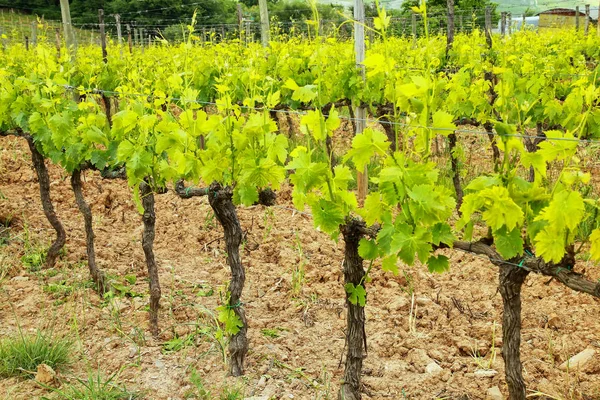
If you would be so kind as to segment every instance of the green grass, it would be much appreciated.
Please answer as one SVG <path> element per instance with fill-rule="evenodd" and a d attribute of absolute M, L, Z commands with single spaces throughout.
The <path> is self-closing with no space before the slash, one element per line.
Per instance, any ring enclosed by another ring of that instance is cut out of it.
<path fill-rule="evenodd" d="M 17 336 L 5 339 L 0 342 L 0 377 L 17 377 L 34 378 L 38 365 L 45 364 L 56 370 L 66 367 L 70 362 L 71 341 L 63 339 L 53 338 L 38 331 L 35 336 L 26 336 L 21 333 Z"/>
<path fill-rule="evenodd" d="M 87 379 L 82 379 L 76 378 L 76 382 L 63 385 L 61 390 L 53 388 L 50 388 L 55 395 L 51 399 L 78 400 L 126 400 L 139 398 L 137 393 L 131 391 L 120 385 L 116 381 L 117 373 L 105 379 L 100 372 L 89 372 Z M 48 400 L 51 398 L 42 397 L 43 400 Z"/>

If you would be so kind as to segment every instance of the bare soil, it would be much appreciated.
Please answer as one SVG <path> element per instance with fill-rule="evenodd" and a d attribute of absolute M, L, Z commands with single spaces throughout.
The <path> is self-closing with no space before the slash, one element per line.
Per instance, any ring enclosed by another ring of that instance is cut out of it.
<path fill-rule="evenodd" d="M 229 277 L 221 231 L 206 199 L 181 200 L 171 192 L 157 196 L 156 252 L 163 294 L 159 319 L 161 336 L 154 340 L 148 333 L 148 291 L 142 246 L 142 221 L 132 201 L 131 191 L 125 181 L 105 181 L 96 173 L 85 173 L 84 193 L 93 210 L 98 265 L 139 297 L 99 298 L 88 284 L 83 224 L 67 177 L 62 168 L 49 164 L 53 202 L 68 234 L 66 251 L 55 269 L 34 271 L 23 266 L 20 258 L 34 246 L 47 246 L 54 235 L 42 211 L 35 175 L 24 140 L 3 137 L 0 141 L 0 221 L 12 219 L 7 244 L 0 244 L 0 337 L 39 330 L 74 340 L 73 363 L 67 370 L 59 371 L 59 378 L 66 382 L 98 370 L 106 377 L 118 372 L 118 381 L 149 399 L 182 399 L 191 392 L 190 373 L 195 368 L 216 399 L 224 387 L 241 387 L 246 397 L 259 396 L 276 399 L 336 399 L 342 373 L 340 360 L 344 350 L 345 309 L 342 270 L 343 243 L 334 241 L 314 229 L 310 215 L 292 211 L 288 188 L 279 193 L 279 206 L 268 209 L 261 206 L 238 209 L 246 240 L 242 254 L 247 276 L 243 299 L 249 323 L 250 350 L 244 378 L 228 378 L 214 318 Z M 501 299 L 497 289 L 497 271 L 487 260 L 449 250 L 453 269 L 442 276 L 428 273 L 426 267 L 403 267 L 399 277 L 375 269 L 368 287 L 367 322 L 368 356 L 365 362 L 364 399 L 485 399 L 487 389 L 496 386 L 506 395 L 501 348 Z M 534 398 L 561 399 L 600 399 L 600 300 L 573 291 L 543 277 L 530 275 L 524 288 L 522 355 L 526 381 Z M 0 379 L 0 399 L 31 399 L 50 395 L 32 380 Z M 560 371 L 558 365 L 588 347 L 597 350 L 594 358 L 579 370 Z M 600 268 L 581 262 L 590 278 L 600 279 Z M 178 351 L 168 352 L 166 346 L 189 337 L 189 343 Z M 294 285 L 293 272 L 303 267 L 305 274 L 302 285 Z M 426 366 L 434 361 L 443 369 L 438 373 L 427 373 Z M 490 377 L 478 377 L 482 368 L 498 372 Z M 126 274 L 138 277 L 133 285 L 124 280 Z"/>

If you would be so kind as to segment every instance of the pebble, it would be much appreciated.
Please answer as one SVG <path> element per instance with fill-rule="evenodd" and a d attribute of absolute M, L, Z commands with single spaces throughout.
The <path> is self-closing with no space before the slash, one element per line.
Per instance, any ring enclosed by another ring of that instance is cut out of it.
<path fill-rule="evenodd" d="M 494 370 L 478 370 L 474 372 L 474 376 L 478 378 L 489 378 L 493 377 L 498 374 L 498 371 Z"/>
<path fill-rule="evenodd" d="M 494 387 L 489 388 L 486 393 L 486 400 L 504 400 L 504 397 L 501 392 L 498 386 L 494 386 Z"/>
<path fill-rule="evenodd" d="M 596 353 L 594 349 L 588 348 L 579 353 L 563 363 L 559 367 L 560 370 L 565 371 L 568 369 L 572 370 L 574 369 L 578 369 L 582 367 L 592 359 Z"/>
<path fill-rule="evenodd" d="M 435 376 L 440 374 L 443 372 L 443 368 L 436 363 L 435 362 L 431 362 L 426 366 L 425 371 L 427 374 Z"/>

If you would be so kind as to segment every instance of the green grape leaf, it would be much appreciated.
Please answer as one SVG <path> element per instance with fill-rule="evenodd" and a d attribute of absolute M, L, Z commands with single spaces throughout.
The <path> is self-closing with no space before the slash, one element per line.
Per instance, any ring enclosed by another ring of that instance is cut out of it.
<path fill-rule="evenodd" d="M 391 242 L 391 251 L 398 254 L 398 255 L 407 265 L 413 265 L 416 253 L 421 262 L 425 263 L 429 256 L 429 254 L 432 250 L 431 241 L 431 232 L 426 228 L 419 226 L 413 231 L 412 227 L 406 224 L 400 224 L 396 229 Z"/>
<path fill-rule="evenodd" d="M 378 256 L 378 248 L 376 242 L 373 240 L 369 240 L 362 238 L 359 243 L 358 253 L 362 259 L 367 260 L 375 260 Z"/>
<path fill-rule="evenodd" d="M 547 262 L 559 263 L 563 257 L 565 252 L 565 242 L 564 235 L 560 232 L 555 231 L 551 226 L 547 226 L 537 234 L 535 238 L 536 254 L 542 257 Z"/>
<path fill-rule="evenodd" d="M 563 160 L 575 154 L 578 144 L 578 140 L 569 140 L 574 138 L 572 133 L 564 133 L 560 131 L 548 131 L 544 134 L 550 139 L 560 139 L 558 140 L 545 140 L 538 145 L 539 149 L 537 153 L 541 154 L 546 161 L 550 162 L 556 160 Z"/>
<path fill-rule="evenodd" d="M 333 180 L 337 189 L 344 191 L 348 189 L 348 183 L 353 181 L 353 177 L 351 171 L 347 166 L 343 165 L 337 165 L 334 169 L 334 176 Z"/>
<path fill-rule="evenodd" d="M 258 190 L 256 186 L 249 186 L 246 185 L 242 186 L 237 186 L 235 191 L 237 195 L 237 203 L 248 206 L 253 204 L 257 202 L 259 198 Z"/>
<path fill-rule="evenodd" d="M 481 191 L 490 187 L 494 186 L 498 186 L 502 185 L 502 179 L 497 175 L 493 175 L 489 176 L 485 175 L 486 176 L 480 176 L 474 179 L 465 187 L 465 191 L 476 192 Z"/>
<path fill-rule="evenodd" d="M 438 223 L 434 225 L 431 231 L 432 233 L 432 243 L 438 246 L 442 243 L 452 247 L 454 242 L 456 238 L 452 232 L 450 226 L 446 223 Z"/>
<path fill-rule="evenodd" d="M 376 222 L 381 222 L 384 213 L 389 211 L 389 207 L 384 201 L 381 197 L 380 193 L 376 192 L 373 192 L 368 194 L 364 202 L 364 206 L 358 211 L 359 215 L 364 219 L 367 225 L 372 225 Z"/>
<path fill-rule="evenodd" d="M 439 134 L 447 137 L 448 136 L 453 133 L 457 126 L 453 123 L 454 117 L 450 114 L 444 111 L 439 110 L 433 114 L 433 134 Z"/>
<path fill-rule="evenodd" d="M 352 160 L 357 170 L 362 172 L 373 156 L 376 155 L 383 156 L 387 151 L 390 144 L 387 140 L 387 137 L 384 133 L 368 128 L 360 134 L 354 137 L 352 143 L 352 149 L 347 154 L 344 159 L 345 161 Z"/>
<path fill-rule="evenodd" d="M 523 254 L 523 240 L 521 236 L 521 231 L 518 227 L 509 232 L 504 225 L 501 229 L 493 232 L 494 242 L 497 250 L 504 259 L 509 259 Z"/>
<path fill-rule="evenodd" d="M 384 271 L 393 273 L 394 275 L 398 275 L 399 271 L 397 263 L 397 256 L 395 255 L 391 255 L 386 257 L 382 260 L 382 270 Z"/>
<path fill-rule="evenodd" d="M 563 190 L 554 194 L 554 196 L 549 205 L 545 207 L 535 219 L 535 221 L 544 220 L 548 222 L 557 232 L 561 232 L 566 228 L 573 232 L 582 220 L 585 213 L 585 206 L 583 198 L 579 192 Z"/>
<path fill-rule="evenodd" d="M 218 321 L 225 325 L 224 329 L 227 334 L 232 335 L 237 334 L 244 325 L 242 321 L 232 309 L 226 306 L 223 305 L 216 308 L 219 312 L 218 317 Z"/>
<path fill-rule="evenodd" d="M 428 258 L 427 263 L 428 270 L 432 273 L 436 273 L 440 274 L 449 271 L 450 267 L 449 260 L 447 256 L 441 255 L 436 256 L 438 257 L 432 255 Z"/>
<path fill-rule="evenodd" d="M 333 237 L 339 233 L 339 226 L 344 223 L 345 215 L 339 204 L 324 199 L 320 199 L 315 202 L 311 202 L 310 206 L 313 214 L 313 218 L 315 226 Z"/>
<path fill-rule="evenodd" d="M 358 306 L 364 307 L 366 303 L 366 291 L 364 287 L 360 284 L 356 286 L 352 283 L 347 283 L 345 286 L 346 293 L 348 294 L 348 300 L 351 304 L 356 305 L 360 305 Z"/>
<path fill-rule="evenodd" d="M 531 153 L 525 152 L 521 154 L 521 161 L 524 167 L 528 168 L 533 167 L 536 174 L 536 178 L 540 177 L 545 178 L 547 174 L 547 164 L 543 154 L 536 152 Z"/>
<path fill-rule="evenodd" d="M 593 231 L 592 232 L 589 239 L 590 239 L 591 244 L 590 253 L 591 258 L 596 261 L 600 261 L 600 228 L 598 228 Z"/>

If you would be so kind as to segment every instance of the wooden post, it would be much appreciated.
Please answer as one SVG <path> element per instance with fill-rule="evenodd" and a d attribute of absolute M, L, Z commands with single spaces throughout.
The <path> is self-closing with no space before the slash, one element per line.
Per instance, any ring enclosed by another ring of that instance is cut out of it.
<path fill-rule="evenodd" d="M 507 21 L 508 35 L 510 36 L 512 33 L 512 16 L 511 12 L 508 12 L 507 15 Z"/>
<path fill-rule="evenodd" d="M 237 6 L 237 12 L 238 24 L 239 36 L 240 44 L 243 40 L 243 15 L 241 3 L 238 3 Z"/>
<path fill-rule="evenodd" d="M 253 38 L 253 34 L 252 29 L 251 22 L 252 21 L 248 20 L 244 22 L 246 26 L 245 28 L 246 42 L 248 44 L 254 41 Z"/>
<path fill-rule="evenodd" d="M 263 47 L 268 47 L 270 39 L 270 27 L 268 9 L 267 0 L 259 0 L 260 15 L 261 25 L 261 39 Z"/>
<path fill-rule="evenodd" d="M 576 31 L 579 31 L 580 27 L 580 17 L 579 6 L 577 6 L 575 7 L 576 17 Z"/>
<path fill-rule="evenodd" d="M 70 9 L 68 0 L 60 0 L 61 11 L 62 21 L 64 29 L 64 33 L 66 45 L 70 52 L 72 57 L 75 57 L 77 49 L 77 45 L 74 36 L 71 20 Z"/>
<path fill-rule="evenodd" d="M 121 26 L 120 15 L 118 14 L 114 15 L 116 23 L 117 34 L 118 44 L 120 48 L 122 44 L 122 33 Z"/>
<path fill-rule="evenodd" d="M 417 35 L 417 16 L 415 12 L 413 12 L 411 18 L 412 16 L 412 29 L 413 43 L 416 47 Z"/>
<path fill-rule="evenodd" d="M 55 28 L 55 39 L 57 52 L 57 56 L 60 60 L 61 47 L 60 30 L 60 28 Z"/>
<path fill-rule="evenodd" d="M 502 36 L 505 36 L 506 32 L 506 12 L 501 12 L 501 32 L 500 32 Z"/>
<path fill-rule="evenodd" d="M 128 38 L 128 41 L 129 51 L 131 55 L 133 52 L 132 36 L 131 31 L 131 27 L 128 23 L 126 26 Z"/>
<path fill-rule="evenodd" d="M 463 16 L 462 12 L 459 16 L 460 32 L 463 33 L 464 31 Z"/>
<path fill-rule="evenodd" d="M 365 80 L 365 69 L 364 62 L 366 49 L 365 48 L 365 32 L 364 28 L 365 14 L 364 4 L 363 0 L 354 0 L 354 17 L 355 21 L 354 28 L 355 53 L 356 57 L 356 64 L 360 71 L 363 80 Z M 366 198 L 368 186 L 368 179 L 367 168 L 365 167 L 364 171 L 357 173 L 358 195 L 358 199 L 361 203 Z M 363 132 L 366 127 L 366 119 L 367 113 L 365 108 L 358 105 L 355 110 L 356 122 L 356 130 L 355 134 L 359 134 Z"/>
<path fill-rule="evenodd" d="M 104 15 L 104 11 L 103 9 L 98 9 L 99 26 L 100 35 L 102 54 L 103 61 L 106 65 L 107 61 L 106 37 L 105 30 Z"/>
<path fill-rule="evenodd" d="M 492 40 L 491 33 L 492 29 L 491 24 L 491 7 L 487 6 L 485 10 L 485 27 L 486 41 L 489 49 L 490 48 L 492 47 Z"/>
<path fill-rule="evenodd" d="M 524 13 L 522 16 L 522 25 L 521 30 L 524 31 L 526 26 L 526 16 Z"/>
<path fill-rule="evenodd" d="M 29 51 L 29 37 L 27 36 L 25 36 L 25 46 L 27 51 Z"/>
<path fill-rule="evenodd" d="M 585 6 L 585 13 L 584 30 L 584 34 L 587 36 L 589 32 L 589 28 L 590 10 L 590 6 L 591 5 L 587 4 Z M 600 14 L 600 9 L 599 11 L 599 16 Z"/>
<path fill-rule="evenodd" d="M 35 22 L 32 22 L 32 45 L 34 48 L 37 44 L 37 21 L 33 21 Z"/>
<path fill-rule="evenodd" d="M 374 20 L 373 18 L 369 18 L 367 24 L 367 25 L 369 29 L 368 30 L 369 46 L 373 46 L 374 38 L 374 30 L 373 32 L 374 24 Z"/>
<path fill-rule="evenodd" d="M 452 48 L 454 37 L 454 28 L 455 30 L 454 21 L 454 0 L 447 0 L 447 36 L 446 57 L 447 60 L 449 52 Z"/>

